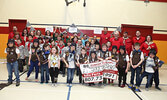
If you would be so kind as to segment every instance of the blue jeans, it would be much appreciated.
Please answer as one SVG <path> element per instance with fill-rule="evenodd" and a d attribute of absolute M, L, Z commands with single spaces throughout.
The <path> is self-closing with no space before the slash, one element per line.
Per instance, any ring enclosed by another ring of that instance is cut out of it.
<path fill-rule="evenodd" d="M 75 68 L 67 68 L 67 83 L 71 84 L 73 80 Z"/>
<path fill-rule="evenodd" d="M 44 80 L 44 70 L 45 72 L 45 81 L 48 82 L 49 78 L 49 74 L 48 63 L 44 64 L 42 64 L 41 67 L 41 81 L 43 84 Z"/>
<path fill-rule="evenodd" d="M 134 80 L 135 74 L 136 72 L 136 86 L 139 86 L 140 76 L 140 75 L 142 68 L 140 67 L 135 68 L 135 69 L 131 67 L 131 75 L 130 84 L 134 85 Z"/>
<path fill-rule="evenodd" d="M 145 76 L 148 76 L 146 86 L 146 88 L 148 88 L 150 84 L 151 78 L 152 80 L 153 73 L 149 73 L 144 71 L 140 78 L 139 87 L 142 81 Z"/>
<path fill-rule="evenodd" d="M 39 68 L 38 64 L 40 62 L 37 60 L 38 61 L 33 62 L 35 61 L 30 61 L 30 65 L 29 70 L 27 74 L 27 77 L 29 77 L 31 73 L 34 69 L 35 66 L 35 79 L 38 79 Z"/>
<path fill-rule="evenodd" d="M 18 66 L 18 62 L 16 61 L 17 62 L 9 63 L 7 61 L 7 65 L 8 75 L 8 82 L 12 82 L 12 74 L 14 68 L 14 73 L 16 77 L 16 82 L 20 82 L 19 75 Z"/>

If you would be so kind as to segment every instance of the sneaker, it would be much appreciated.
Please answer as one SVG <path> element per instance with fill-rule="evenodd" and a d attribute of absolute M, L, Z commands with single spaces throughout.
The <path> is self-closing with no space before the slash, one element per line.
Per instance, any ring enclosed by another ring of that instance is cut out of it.
<path fill-rule="evenodd" d="M 139 92 L 139 87 L 137 85 L 135 88 L 135 91 Z"/>
<path fill-rule="evenodd" d="M 14 82 L 8 82 L 7 85 L 10 85 Z"/>
<path fill-rule="evenodd" d="M 133 85 L 131 84 L 127 87 L 131 89 L 132 89 Z"/>
<path fill-rule="evenodd" d="M 57 84 L 54 84 L 55 87 L 57 87 Z"/>
<path fill-rule="evenodd" d="M 70 87 L 72 87 L 72 84 L 69 84 Z"/>
<path fill-rule="evenodd" d="M 43 82 L 40 82 L 40 84 L 43 84 Z"/>
<path fill-rule="evenodd" d="M 67 83 L 67 87 L 69 87 L 69 85 L 71 84 Z"/>
<path fill-rule="evenodd" d="M 56 84 L 52 83 L 52 87 L 56 86 L 54 85 Z"/>
<path fill-rule="evenodd" d="M 16 82 L 16 86 L 19 86 L 20 84 L 20 82 Z"/>
<path fill-rule="evenodd" d="M 121 84 L 121 88 L 124 88 L 125 87 L 124 83 L 122 86 Z"/>
<path fill-rule="evenodd" d="M 46 81 L 45 84 L 48 84 L 48 81 Z"/>
<path fill-rule="evenodd" d="M 149 91 L 149 88 L 145 88 L 146 91 Z"/>
<path fill-rule="evenodd" d="M 160 89 L 158 86 L 154 88 L 156 88 L 156 89 L 161 91 L 161 87 Z"/>

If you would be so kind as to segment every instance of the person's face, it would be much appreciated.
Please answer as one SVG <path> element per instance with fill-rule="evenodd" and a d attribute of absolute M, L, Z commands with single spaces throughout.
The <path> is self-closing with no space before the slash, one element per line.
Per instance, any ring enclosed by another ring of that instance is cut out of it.
<path fill-rule="evenodd" d="M 108 29 L 106 28 L 104 28 L 104 34 L 107 34 Z"/>
<path fill-rule="evenodd" d="M 34 46 L 37 47 L 38 45 L 38 43 L 36 42 L 34 42 Z"/>
<path fill-rule="evenodd" d="M 63 41 L 60 41 L 60 45 L 63 45 L 64 44 Z"/>
<path fill-rule="evenodd" d="M 151 53 L 149 56 L 151 57 L 149 58 L 154 58 L 155 56 L 155 55 Z"/>
<path fill-rule="evenodd" d="M 86 39 L 87 37 L 88 36 L 84 35 L 83 39 Z"/>
<path fill-rule="evenodd" d="M 30 35 L 34 36 L 34 32 L 32 31 L 31 30 Z"/>
<path fill-rule="evenodd" d="M 85 55 L 86 53 L 86 52 L 83 48 L 81 51 L 81 54 Z"/>
<path fill-rule="evenodd" d="M 61 37 L 59 35 L 57 39 L 60 40 L 61 40 Z"/>
<path fill-rule="evenodd" d="M 76 36 L 74 39 L 74 41 L 77 41 L 78 40 Z"/>
<path fill-rule="evenodd" d="M 90 46 L 88 41 L 86 44 L 86 47 L 89 47 Z"/>
<path fill-rule="evenodd" d="M 15 25 L 13 28 L 14 33 L 15 32 L 17 32 L 17 27 Z"/>
<path fill-rule="evenodd" d="M 92 38 L 95 40 L 98 38 L 95 36 Z"/>
<path fill-rule="evenodd" d="M 41 32 L 39 31 L 37 31 L 37 35 L 40 36 L 41 34 Z"/>
<path fill-rule="evenodd" d="M 72 44 L 69 42 L 68 41 L 67 46 L 70 46 Z"/>
<path fill-rule="evenodd" d="M 136 33 L 137 38 L 138 37 L 142 34 L 138 31 Z"/>
<path fill-rule="evenodd" d="M 11 42 L 9 42 L 8 45 L 9 47 L 13 47 L 15 45 Z"/>
<path fill-rule="evenodd" d="M 96 57 L 95 53 L 92 53 L 91 56 L 93 59 Z"/>
<path fill-rule="evenodd" d="M 71 51 L 75 50 L 75 46 L 71 46 Z"/>
<path fill-rule="evenodd" d="M 52 52 L 51 50 L 52 54 L 56 54 L 57 51 L 56 48 L 52 48 Z"/>
<path fill-rule="evenodd" d="M 97 45 L 95 46 L 96 50 L 99 50 L 99 45 Z"/>
<path fill-rule="evenodd" d="M 46 51 L 50 49 L 48 45 L 47 47 L 44 48 Z"/>
<path fill-rule="evenodd" d="M 50 36 L 50 32 L 48 30 L 47 32 L 47 36 Z"/>
<path fill-rule="evenodd" d="M 17 40 L 17 44 L 21 44 L 21 41 L 19 40 Z"/>
<path fill-rule="evenodd" d="M 128 37 L 128 35 L 129 34 L 125 33 L 124 32 L 123 37 L 127 38 L 125 37 Z"/>
<path fill-rule="evenodd" d="M 110 47 L 111 45 L 111 43 L 109 42 L 107 42 L 107 47 Z"/>
<path fill-rule="evenodd" d="M 103 46 L 102 49 L 102 51 L 107 51 L 107 47 L 105 46 Z"/>
<path fill-rule="evenodd" d="M 115 48 L 111 50 L 113 51 L 111 52 L 116 53 L 117 49 L 116 50 Z"/>
<path fill-rule="evenodd" d="M 42 40 L 40 38 L 39 41 L 40 45 L 42 42 Z"/>
<path fill-rule="evenodd" d="M 56 38 L 58 35 L 58 33 L 55 33 Z"/>
<path fill-rule="evenodd" d="M 119 32 L 117 30 L 114 35 L 115 38 L 118 38 L 119 36 Z"/>
<path fill-rule="evenodd" d="M 53 45 L 55 45 L 55 42 L 53 41 L 50 43 Z"/>
<path fill-rule="evenodd" d="M 147 36 L 147 42 L 150 42 L 151 41 L 151 37 L 149 36 Z"/>
<path fill-rule="evenodd" d="M 65 37 L 67 37 L 67 34 L 65 33 L 62 35 Z"/>
<path fill-rule="evenodd" d="M 134 46 L 135 50 L 139 50 L 140 48 L 140 46 Z"/>
<path fill-rule="evenodd" d="M 29 41 L 32 41 L 33 38 L 30 36 L 28 38 Z"/>
<path fill-rule="evenodd" d="M 120 49 L 120 53 L 123 54 L 124 54 L 124 50 L 122 49 Z"/>
<path fill-rule="evenodd" d="M 91 44 L 94 44 L 96 42 L 93 40 L 91 40 Z"/>
<path fill-rule="evenodd" d="M 24 30 L 23 33 L 26 34 L 27 34 L 27 30 Z"/>
<path fill-rule="evenodd" d="M 16 36 L 15 34 L 15 38 L 18 39 L 19 37 L 18 33 Z"/>

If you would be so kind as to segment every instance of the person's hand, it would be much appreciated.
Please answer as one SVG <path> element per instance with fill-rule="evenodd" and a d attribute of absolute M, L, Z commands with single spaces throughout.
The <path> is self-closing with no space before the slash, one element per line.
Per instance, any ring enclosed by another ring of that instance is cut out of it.
<path fill-rule="evenodd" d="M 137 68 L 139 66 L 135 65 L 134 64 L 133 68 Z"/>
<path fill-rule="evenodd" d="M 29 60 L 28 65 L 30 65 L 30 61 Z"/>
<path fill-rule="evenodd" d="M 68 68 L 69 66 L 67 63 L 66 67 Z"/>
<path fill-rule="evenodd" d="M 126 74 L 128 71 L 128 69 L 126 69 L 125 72 Z"/>
<path fill-rule="evenodd" d="M 38 66 L 40 66 L 40 62 L 39 61 Z"/>

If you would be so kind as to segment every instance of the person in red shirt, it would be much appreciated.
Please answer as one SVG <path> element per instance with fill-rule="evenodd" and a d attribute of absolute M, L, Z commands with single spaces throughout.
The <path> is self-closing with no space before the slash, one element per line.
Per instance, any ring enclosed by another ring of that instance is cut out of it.
<path fill-rule="evenodd" d="M 14 36 L 17 31 L 17 27 L 15 26 L 13 26 L 13 32 L 9 33 L 8 40 L 13 38 Z"/>
<path fill-rule="evenodd" d="M 149 35 L 146 37 L 146 41 L 141 45 L 140 50 L 143 52 L 144 56 L 148 56 L 148 55 L 150 51 L 150 49 L 155 49 L 157 53 L 158 51 L 156 44 L 152 41 L 152 37 L 153 36 Z"/>
<path fill-rule="evenodd" d="M 132 50 L 132 41 L 128 36 L 128 32 L 124 32 L 123 35 L 122 39 L 123 37 L 123 44 L 125 47 L 127 53 L 129 56 Z"/>
<path fill-rule="evenodd" d="M 119 32 L 117 30 L 114 34 L 114 37 L 110 39 L 111 45 L 111 46 L 112 49 L 112 46 L 115 46 L 113 45 L 117 46 L 118 49 L 120 46 L 123 46 L 123 41 L 122 37 L 119 37 Z M 111 49 L 109 49 L 111 50 L 113 50 Z M 119 49 L 118 50 L 119 52 Z"/>
<path fill-rule="evenodd" d="M 100 42 L 100 46 L 102 46 L 102 44 L 106 44 L 110 39 L 111 35 L 112 34 L 108 33 L 108 28 L 106 27 L 104 27 L 104 33 L 101 34 L 99 44 Z"/>
<path fill-rule="evenodd" d="M 140 43 L 141 46 L 143 42 L 144 44 L 145 40 L 145 37 L 142 37 L 140 31 L 136 31 L 136 37 L 133 37 L 133 41 L 132 39 L 133 43 L 133 44 L 138 43 L 136 42 Z"/>

